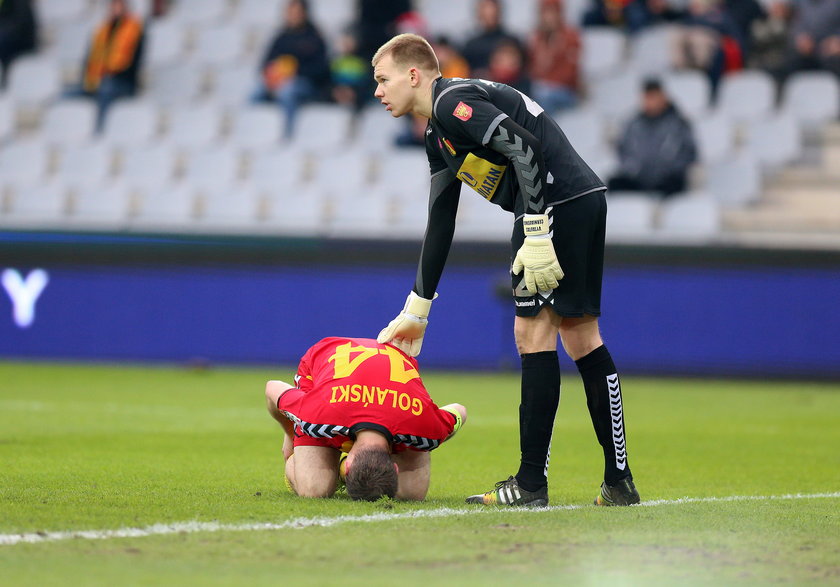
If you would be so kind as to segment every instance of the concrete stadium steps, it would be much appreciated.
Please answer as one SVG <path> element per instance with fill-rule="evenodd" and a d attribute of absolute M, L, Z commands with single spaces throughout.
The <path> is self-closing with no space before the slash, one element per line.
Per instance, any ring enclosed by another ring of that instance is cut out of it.
<path fill-rule="evenodd" d="M 759 233 L 797 234 L 811 238 L 832 241 L 840 244 L 840 123 L 835 123 L 824 128 L 819 137 L 821 157 L 812 164 L 801 164 L 788 167 L 769 180 L 760 201 L 751 207 L 728 210 L 724 212 L 724 226 L 727 231 L 742 234 Z"/>

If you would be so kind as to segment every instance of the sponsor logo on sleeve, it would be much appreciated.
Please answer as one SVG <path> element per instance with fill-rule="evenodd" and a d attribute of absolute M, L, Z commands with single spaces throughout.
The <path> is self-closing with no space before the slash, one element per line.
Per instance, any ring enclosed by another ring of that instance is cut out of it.
<path fill-rule="evenodd" d="M 452 156 L 456 156 L 456 151 L 453 146 L 451 142 L 448 139 L 444 138 L 443 143 L 446 147 L 446 148 Z"/>
<path fill-rule="evenodd" d="M 488 200 L 492 198 L 505 171 L 506 166 L 492 163 L 469 152 L 463 163 L 457 172 L 456 177 L 464 183 L 468 185 L 478 193 Z"/>
<path fill-rule="evenodd" d="M 457 118 L 463 121 L 466 121 L 470 119 L 473 113 L 473 108 L 461 101 L 458 104 L 452 114 Z"/>

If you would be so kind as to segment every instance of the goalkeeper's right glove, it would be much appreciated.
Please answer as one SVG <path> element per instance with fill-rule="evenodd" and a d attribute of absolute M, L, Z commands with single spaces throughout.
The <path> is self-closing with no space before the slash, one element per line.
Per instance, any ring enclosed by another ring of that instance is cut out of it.
<path fill-rule="evenodd" d="M 377 343 L 390 343 L 412 357 L 419 355 L 422 345 L 425 330 L 428 323 L 428 316 L 432 301 L 436 298 L 437 294 L 431 300 L 423 298 L 412 291 L 407 298 L 404 308 L 396 318 L 378 334 Z"/>
<path fill-rule="evenodd" d="M 512 267 L 512 273 L 516 275 L 524 271 L 525 288 L 532 294 L 557 288 L 559 281 L 563 279 L 564 275 L 558 261 L 548 226 L 548 214 L 542 214 L 536 215 L 526 214 L 523 222 L 525 237 L 523 244 L 517 252 Z"/>

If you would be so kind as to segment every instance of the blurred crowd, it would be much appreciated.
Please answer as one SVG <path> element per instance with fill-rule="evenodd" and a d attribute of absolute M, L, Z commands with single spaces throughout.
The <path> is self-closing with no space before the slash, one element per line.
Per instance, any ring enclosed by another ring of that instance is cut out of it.
<path fill-rule="evenodd" d="M 458 41 L 436 34 L 412 0 L 356 0 L 355 19 L 338 35 L 326 36 L 313 17 L 309 0 L 279 0 L 281 19 L 259 62 L 257 87 L 243 90 L 252 102 L 274 102 L 286 113 L 286 133 L 293 133 L 296 112 L 303 103 L 328 101 L 360 108 L 374 99 L 369 59 L 381 43 L 399 32 L 416 32 L 429 38 L 438 53 L 444 77 L 476 77 L 503 82 L 531 95 L 552 114 L 574 106 L 586 98 L 587 88 L 581 69 L 582 27 L 612 27 L 631 37 L 654 25 L 669 24 L 671 67 L 703 71 L 711 82 L 712 94 L 724 75 L 747 67 L 769 71 L 780 84 L 795 71 L 826 70 L 840 77 L 840 0 L 590 0 L 580 22 L 567 22 L 564 0 L 539 0 L 531 33 L 520 36 L 504 28 L 503 11 L 517 5 L 496 0 L 474 0 L 474 21 L 465 25 L 466 36 Z M 141 93 L 146 18 L 162 18 L 179 0 L 109 0 L 107 13 L 90 34 L 79 81 L 66 89 L 64 95 L 94 99 L 99 109 L 97 127 L 101 130 L 109 107 L 115 100 Z M 615 189 L 641 189 L 637 170 L 651 171 L 651 163 L 661 158 L 662 139 L 670 138 L 679 146 L 673 169 L 662 170 L 654 183 L 641 181 L 644 188 L 670 193 L 684 188 L 686 168 L 696 157 L 689 123 L 683 118 L 656 79 L 644 80 L 638 115 L 628 122 L 616 144 L 621 170 L 611 183 Z M 5 75 L 15 57 L 38 50 L 38 25 L 33 0 L 0 0 L 0 64 Z M 397 141 L 403 145 L 421 144 L 425 120 L 407 121 L 405 132 Z"/>

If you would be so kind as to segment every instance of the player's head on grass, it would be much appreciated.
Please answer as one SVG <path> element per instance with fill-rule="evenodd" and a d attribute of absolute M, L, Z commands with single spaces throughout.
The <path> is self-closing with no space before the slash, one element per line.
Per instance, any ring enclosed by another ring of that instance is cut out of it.
<path fill-rule="evenodd" d="M 348 495 L 354 500 L 363 501 L 375 501 L 384 496 L 395 497 L 398 487 L 398 473 L 387 449 L 369 447 L 354 452 L 352 462 L 349 462 L 346 477 L 346 487 Z"/>
<path fill-rule="evenodd" d="M 431 83 L 440 76 L 439 63 L 434 51 L 428 41 L 419 35 L 407 33 L 395 36 L 379 48 L 372 58 L 372 64 L 377 87 L 374 95 L 384 104 L 393 117 L 398 117 L 411 112 L 427 117 L 431 117 Z"/>

